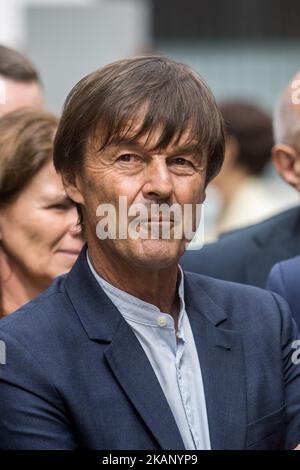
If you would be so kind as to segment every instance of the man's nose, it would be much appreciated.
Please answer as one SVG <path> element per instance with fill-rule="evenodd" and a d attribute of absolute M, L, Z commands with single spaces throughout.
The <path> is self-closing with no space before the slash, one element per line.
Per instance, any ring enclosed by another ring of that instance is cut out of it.
<path fill-rule="evenodd" d="M 148 166 L 146 170 L 146 181 L 143 187 L 143 194 L 145 198 L 158 199 L 169 199 L 173 191 L 173 180 L 166 162 L 164 161 L 153 161 Z"/>

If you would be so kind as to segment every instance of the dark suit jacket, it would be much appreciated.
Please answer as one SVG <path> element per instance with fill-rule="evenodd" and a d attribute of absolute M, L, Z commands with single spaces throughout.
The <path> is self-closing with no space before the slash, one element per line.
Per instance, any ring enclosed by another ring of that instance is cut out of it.
<path fill-rule="evenodd" d="M 288 303 L 292 314 L 297 324 L 299 331 L 300 329 L 300 256 L 299 256 L 283 262 L 277 263 L 273 268 L 268 279 L 267 288 L 281 295 Z"/>
<path fill-rule="evenodd" d="M 181 266 L 186 270 L 230 281 L 253 285 L 265 288 L 268 276 L 275 263 L 296 256 L 300 254 L 300 207 L 295 207 L 257 224 L 225 234 L 217 242 L 204 246 L 200 251 L 187 251 L 181 259 Z"/>
<path fill-rule="evenodd" d="M 77 262 L 69 274 L 56 279 L 52 286 L 38 298 L 0 322 L 0 339 L 6 343 L 7 363 L 0 366 L 0 447 L 7 449 L 144 449 L 151 450 L 184 449 L 183 443 L 171 411 L 153 370 L 140 344 L 130 327 L 99 286 L 88 266 L 84 249 Z M 274 294 L 256 288 L 228 283 L 193 274 L 185 273 L 185 295 L 186 305 L 202 369 L 212 449 L 272 449 L 295 446 L 300 440 L 300 368 L 291 362 L 291 344 L 297 334 L 286 303 Z"/>

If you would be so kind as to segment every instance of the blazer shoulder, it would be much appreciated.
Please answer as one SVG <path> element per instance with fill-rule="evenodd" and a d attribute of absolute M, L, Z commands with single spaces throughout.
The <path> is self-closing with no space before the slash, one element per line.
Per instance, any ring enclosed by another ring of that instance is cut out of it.
<path fill-rule="evenodd" d="M 268 289 L 272 290 L 282 296 L 288 303 L 296 320 L 298 325 L 300 325 L 300 306 L 299 291 L 298 280 L 300 276 L 300 256 L 296 256 L 296 257 L 277 263 L 272 269 L 269 276 L 267 285 Z"/>
<path fill-rule="evenodd" d="M 239 325 L 244 329 L 250 328 L 250 330 L 259 326 L 264 329 L 269 326 L 272 330 L 276 326 L 280 328 L 283 316 L 290 314 L 288 306 L 284 300 L 275 293 L 266 290 L 259 287 L 226 281 L 195 273 L 185 272 L 185 275 L 194 304 L 201 302 L 200 297 L 205 294 L 210 299 L 212 309 L 214 304 L 225 313 L 228 323 L 232 327 Z"/>
<path fill-rule="evenodd" d="M 265 247 L 270 246 L 280 250 L 284 239 L 294 240 L 298 239 L 300 228 L 300 208 L 296 207 L 283 212 L 261 222 L 238 230 L 222 234 L 216 242 L 207 244 L 200 250 L 196 253 L 193 251 L 186 251 L 181 262 L 183 267 L 189 270 L 222 278 L 237 281 L 244 279 L 245 262 L 252 259 L 253 251 L 259 246 Z M 291 250 L 291 257 L 296 250 Z"/>
<path fill-rule="evenodd" d="M 218 242 L 229 240 L 235 241 L 238 237 L 239 240 L 245 237 L 245 239 L 255 236 L 266 236 L 270 234 L 273 234 L 273 230 L 278 230 L 290 233 L 295 224 L 300 224 L 300 211 L 299 207 L 294 207 L 273 216 L 258 223 L 236 230 L 222 234 Z"/>
<path fill-rule="evenodd" d="M 298 281 L 300 274 L 300 256 L 296 256 L 296 257 L 276 263 L 273 267 L 269 275 L 267 285 L 268 288 L 277 292 L 285 298 L 286 294 L 286 289 L 291 289 L 293 286 L 294 294 L 298 293 L 297 292 L 298 286 Z"/>
<path fill-rule="evenodd" d="M 300 274 L 300 256 L 296 256 L 290 259 L 286 260 L 285 260 L 279 263 L 277 263 L 277 265 L 284 274 L 287 274 L 295 276 L 299 276 Z"/>
<path fill-rule="evenodd" d="M 211 294 L 215 299 L 220 299 L 228 297 L 232 297 L 236 298 L 237 295 L 247 296 L 259 302 L 259 297 L 270 298 L 270 293 L 264 289 L 255 286 L 234 282 L 223 280 L 205 275 L 194 273 L 195 272 L 184 271 L 185 276 L 192 290 L 196 292 L 202 289 Z"/>
<path fill-rule="evenodd" d="M 51 286 L 33 300 L 27 303 L 17 310 L 0 321 L 0 336 L 2 330 L 10 334 L 17 335 L 26 332 L 42 331 L 48 328 L 49 329 L 50 322 L 52 326 L 56 323 L 62 323 L 64 318 L 63 312 L 69 309 L 69 302 L 65 293 L 64 284 L 66 275 L 63 275 L 56 278 L 53 282 Z"/>

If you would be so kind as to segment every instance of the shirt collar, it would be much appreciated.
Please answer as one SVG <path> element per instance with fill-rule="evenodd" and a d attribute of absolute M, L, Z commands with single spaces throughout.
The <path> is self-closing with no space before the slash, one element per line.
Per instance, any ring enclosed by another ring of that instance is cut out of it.
<path fill-rule="evenodd" d="M 159 323 L 163 317 L 165 323 L 164 328 L 169 329 L 174 329 L 174 320 L 170 314 L 163 312 L 156 306 L 150 303 L 144 301 L 134 296 L 115 287 L 100 276 L 93 267 L 88 254 L 88 249 L 86 253 L 88 265 L 97 281 L 100 286 L 108 296 L 126 320 L 132 321 L 141 324 L 154 327 L 160 327 Z M 178 331 L 177 335 L 183 338 L 182 324 L 185 312 L 184 289 L 184 274 L 180 266 L 178 264 L 180 280 L 178 288 L 178 293 L 180 301 L 180 309 L 178 323 Z"/>

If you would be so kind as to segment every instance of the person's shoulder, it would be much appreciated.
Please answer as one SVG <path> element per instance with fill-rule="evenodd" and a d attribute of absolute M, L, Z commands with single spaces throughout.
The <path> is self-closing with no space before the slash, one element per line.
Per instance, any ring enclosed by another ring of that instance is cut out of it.
<path fill-rule="evenodd" d="M 289 299 L 290 301 L 288 293 L 292 292 L 294 297 L 298 298 L 298 281 L 300 273 L 300 256 L 298 256 L 276 263 L 272 268 L 268 278 L 267 285 L 268 289 L 272 290 L 278 293 L 285 298 Z"/>
<path fill-rule="evenodd" d="M 11 314 L 0 320 L 0 337 L 2 332 L 16 336 L 21 335 L 26 336 L 26 333 L 34 334 L 34 332 L 41 334 L 41 332 L 49 330 L 49 326 L 57 324 L 58 328 L 65 318 L 64 311 L 67 311 L 70 307 L 70 303 L 66 295 L 64 285 L 66 275 L 63 275 L 56 278 L 48 289 L 47 289 L 33 300 L 27 303 Z"/>
<path fill-rule="evenodd" d="M 222 235 L 218 241 L 206 245 L 197 251 L 191 250 L 186 251 L 180 261 L 181 266 L 186 270 L 226 280 L 257 285 L 264 287 L 269 273 L 273 265 L 282 259 L 293 256 L 299 253 L 300 207 L 294 207 L 256 224 Z M 259 255 L 259 263 L 256 262 Z"/>
<path fill-rule="evenodd" d="M 240 241 L 243 239 L 247 240 L 255 236 L 260 236 L 267 235 L 278 229 L 286 231 L 289 231 L 291 226 L 298 220 L 300 219 L 300 208 L 297 206 L 282 212 L 260 222 L 255 224 L 232 231 L 221 234 L 219 240 L 211 245 L 224 244 L 234 242 L 238 240 Z"/>
<path fill-rule="evenodd" d="M 272 330 L 273 326 L 280 326 L 282 319 L 282 315 L 289 315 L 289 310 L 285 301 L 276 294 L 259 287 L 218 279 L 208 276 L 184 271 L 185 277 L 192 293 L 195 294 L 195 298 L 204 294 L 209 298 L 211 302 L 224 311 L 229 321 L 233 325 L 243 325 L 243 329 L 247 325 L 252 329 L 253 325 L 257 326 L 259 322 L 263 328 L 268 325 Z"/>
<path fill-rule="evenodd" d="M 184 271 L 184 275 L 192 290 L 196 291 L 203 290 L 210 294 L 213 299 L 221 299 L 232 298 L 237 300 L 241 296 L 248 297 L 258 302 L 261 298 L 270 298 L 270 293 L 264 289 L 258 287 L 216 278 L 205 275 L 194 273 L 195 272 Z"/>
<path fill-rule="evenodd" d="M 277 267 L 278 269 L 279 267 L 281 271 L 285 273 L 294 273 L 292 274 L 300 273 L 300 257 L 299 255 L 294 257 L 280 262 L 275 265 L 273 269 Z"/>
<path fill-rule="evenodd" d="M 290 237 L 298 236 L 298 231 L 300 223 L 300 207 L 294 207 L 278 214 L 261 222 L 229 232 L 223 233 L 217 241 L 204 245 L 202 249 L 195 256 L 193 251 L 187 251 L 184 257 L 186 269 L 190 266 L 194 267 L 195 259 L 203 264 L 206 270 L 204 274 L 214 274 L 210 271 L 209 264 L 211 261 L 214 269 L 215 264 L 222 271 L 222 265 L 228 259 L 235 260 L 235 269 L 239 263 L 243 264 L 245 256 L 251 252 L 251 247 L 256 245 L 256 243 L 260 243 L 265 246 L 269 241 L 272 243 L 280 243 L 281 238 L 285 236 Z"/>

